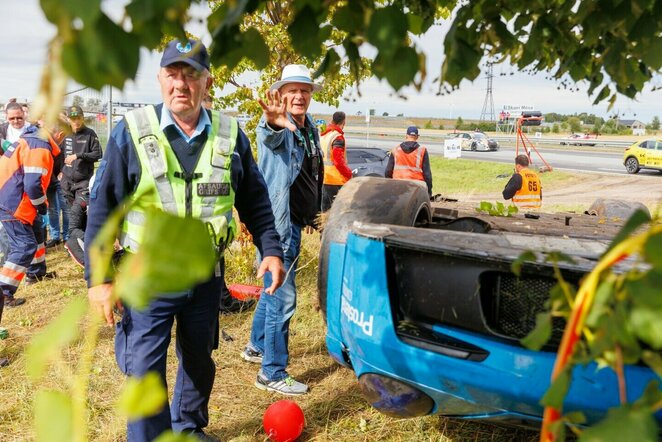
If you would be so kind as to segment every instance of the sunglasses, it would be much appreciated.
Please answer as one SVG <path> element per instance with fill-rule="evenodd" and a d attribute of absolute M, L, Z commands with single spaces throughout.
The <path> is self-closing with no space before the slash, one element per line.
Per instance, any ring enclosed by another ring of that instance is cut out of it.
<path fill-rule="evenodd" d="M 22 117 L 12 117 L 7 119 L 10 121 L 19 120 L 24 120 L 24 118 Z"/>

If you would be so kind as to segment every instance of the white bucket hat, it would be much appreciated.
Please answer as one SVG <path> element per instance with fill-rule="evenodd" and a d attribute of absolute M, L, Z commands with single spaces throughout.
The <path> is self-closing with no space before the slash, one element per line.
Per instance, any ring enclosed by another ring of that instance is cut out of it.
<path fill-rule="evenodd" d="M 269 90 L 273 91 L 278 89 L 284 85 L 290 83 L 300 83 L 309 84 L 312 86 L 313 92 L 319 91 L 322 87 L 312 81 L 309 70 L 305 65 L 299 64 L 292 64 L 284 66 L 282 73 L 281 78 L 282 79 L 272 84 Z"/>

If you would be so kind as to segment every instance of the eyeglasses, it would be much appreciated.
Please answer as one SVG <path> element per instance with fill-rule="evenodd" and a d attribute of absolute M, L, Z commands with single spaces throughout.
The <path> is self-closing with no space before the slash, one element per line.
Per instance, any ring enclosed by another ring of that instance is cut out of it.
<path fill-rule="evenodd" d="M 10 121 L 19 120 L 24 120 L 24 118 L 22 117 L 11 117 L 7 119 Z"/>

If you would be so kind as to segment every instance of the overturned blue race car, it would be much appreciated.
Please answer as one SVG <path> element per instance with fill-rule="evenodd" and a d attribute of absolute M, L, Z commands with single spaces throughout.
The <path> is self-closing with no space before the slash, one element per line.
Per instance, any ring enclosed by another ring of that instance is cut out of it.
<path fill-rule="evenodd" d="M 529 351 L 519 343 L 534 327 L 537 313 L 543 311 L 551 289 L 556 283 L 553 266 L 543 260 L 525 263 L 519 276 L 512 274 L 511 265 L 526 249 L 543 253 L 558 251 L 574 258 L 575 264 L 557 263 L 566 281 L 577 286 L 621 227 L 621 223 L 599 221 L 598 217 L 574 213 L 571 218 L 557 214 L 516 215 L 510 218 L 480 215 L 471 207 L 452 201 L 430 202 L 425 187 L 411 181 L 355 177 L 343 187 L 328 214 L 322 238 L 319 281 L 320 304 L 328 324 L 326 340 L 329 353 L 337 362 L 354 370 L 363 393 L 371 405 L 387 415 L 410 418 L 434 413 L 471 419 L 486 419 L 518 425 L 539 426 L 543 410 L 539 402 L 548 388 L 555 354 L 565 324 L 562 318 L 554 321 L 552 338 L 541 351 Z M 583 410 L 589 425 L 604 416 L 608 408 L 619 405 L 618 383 L 615 372 L 591 364 L 577 368 L 564 404 L 564 412 Z M 628 399 L 635 400 L 656 375 L 645 366 L 625 366 Z"/>

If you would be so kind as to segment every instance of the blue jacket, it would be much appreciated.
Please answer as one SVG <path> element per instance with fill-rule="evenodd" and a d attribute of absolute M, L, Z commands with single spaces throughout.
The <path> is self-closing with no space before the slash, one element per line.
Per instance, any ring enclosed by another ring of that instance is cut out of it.
<path fill-rule="evenodd" d="M 112 210 L 120 204 L 128 194 L 134 191 L 140 179 L 141 167 L 133 141 L 123 119 L 113 130 L 97 172 L 90 197 L 87 226 L 85 234 L 85 244 L 91 244 Z M 258 169 L 251 152 L 249 140 L 243 132 L 239 130 L 231 166 L 232 174 L 232 186 L 235 193 L 235 207 L 238 211 L 241 222 L 245 223 L 253 236 L 253 241 L 263 256 L 283 256 L 278 236 L 274 227 L 274 220 L 264 180 Z M 86 247 L 86 268 L 85 275 L 89 282 L 89 261 Z M 155 108 L 160 119 L 162 104 Z"/>
<path fill-rule="evenodd" d="M 275 218 L 276 228 L 279 234 L 283 251 L 287 251 L 291 242 L 290 188 L 299 174 L 302 166 L 304 148 L 297 145 L 294 134 L 291 130 L 284 128 L 279 130 L 275 130 L 269 126 L 263 116 L 256 129 L 258 157 L 258 166 L 267 184 L 272 207 Z M 310 114 L 306 114 L 306 120 L 309 126 L 313 128 L 315 143 L 321 155 L 319 133 Z M 323 173 L 321 168 L 318 180 L 318 194 L 321 198 L 321 192 L 323 180 Z M 290 120 L 294 123 L 292 117 L 288 116 Z"/>

